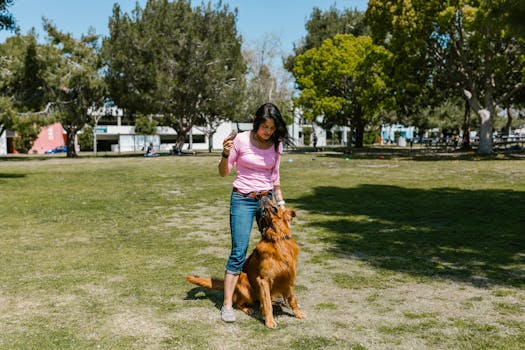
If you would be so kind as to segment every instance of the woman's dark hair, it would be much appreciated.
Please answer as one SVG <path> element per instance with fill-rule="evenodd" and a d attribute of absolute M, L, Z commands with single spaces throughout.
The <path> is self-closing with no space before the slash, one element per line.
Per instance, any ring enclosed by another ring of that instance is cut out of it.
<path fill-rule="evenodd" d="M 272 140 L 274 144 L 276 152 L 278 149 L 279 142 L 283 142 L 283 146 L 287 145 L 293 147 L 293 141 L 288 132 L 285 121 L 282 117 L 280 112 L 277 106 L 272 103 L 265 103 L 257 109 L 253 123 L 253 131 L 256 132 L 261 124 L 267 120 L 273 119 L 275 124 L 276 130 L 272 136 Z"/>

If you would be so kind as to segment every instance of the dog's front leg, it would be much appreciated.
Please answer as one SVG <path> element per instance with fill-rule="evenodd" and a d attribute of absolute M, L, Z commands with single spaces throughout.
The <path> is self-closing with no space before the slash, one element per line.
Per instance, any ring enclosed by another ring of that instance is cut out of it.
<path fill-rule="evenodd" d="M 273 317 L 273 310 L 271 298 L 270 286 L 268 281 L 262 278 L 258 277 L 257 281 L 259 288 L 259 295 L 262 312 L 265 322 L 266 327 L 271 328 L 276 328 L 277 324 Z"/>
<path fill-rule="evenodd" d="M 302 319 L 306 318 L 306 315 L 302 312 L 300 310 L 298 306 L 297 299 L 294 293 L 293 288 L 290 288 L 289 296 L 287 297 L 287 301 L 291 308 L 296 318 Z"/>

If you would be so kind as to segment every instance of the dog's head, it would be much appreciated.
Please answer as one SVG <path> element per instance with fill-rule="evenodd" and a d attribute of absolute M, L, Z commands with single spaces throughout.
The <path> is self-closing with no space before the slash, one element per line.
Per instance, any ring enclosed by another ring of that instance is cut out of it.
<path fill-rule="evenodd" d="M 263 197 L 260 202 L 260 206 L 256 218 L 257 224 L 263 238 L 270 241 L 276 241 L 282 239 L 290 239 L 292 235 L 291 230 L 291 223 L 296 214 L 296 212 L 292 209 L 282 209 L 273 201 L 267 197 Z"/>

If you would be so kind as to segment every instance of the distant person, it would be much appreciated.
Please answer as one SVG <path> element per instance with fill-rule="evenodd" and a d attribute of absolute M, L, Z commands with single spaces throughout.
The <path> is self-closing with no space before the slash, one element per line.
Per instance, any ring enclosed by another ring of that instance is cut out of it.
<path fill-rule="evenodd" d="M 318 151 L 317 146 L 318 138 L 315 132 L 313 135 L 313 143 L 314 151 L 316 152 Z"/>
<path fill-rule="evenodd" d="M 158 155 L 155 150 L 152 143 L 150 143 L 147 148 L 145 155 L 147 157 L 151 157 L 158 156 Z"/>
<path fill-rule="evenodd" d="M 454 149 L 457 149 L 459 144 L 459 135 L 455 133 L 454 135 L 453 133 L 453 145 Z"/>

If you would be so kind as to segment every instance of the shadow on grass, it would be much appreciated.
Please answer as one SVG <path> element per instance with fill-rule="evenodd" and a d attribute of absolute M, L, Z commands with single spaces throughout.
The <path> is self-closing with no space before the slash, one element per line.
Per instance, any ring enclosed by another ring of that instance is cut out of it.
<path fill-rule="evenodd" d="M 201 287 L 195 287 L 190 290 L 187 293 L 185 300 L 202 300 L 207 299 L 213 302 L 216 308 L 220 310 L 222 306 L 223 300 L 223 292 L 221 291 L 208 289 Z"/>
<path fill-rule="evenodd" d="M 481 286 L 496 284 L 516 287 L 525 285 L 525 272 L 522 267 L 525 262 L 525 193 L 506 190 L 481 190 L 473 191 L 450 188 L 430 189 L 414 189 L 385 185 L 364 185 L 355 188 L 317 187 L 312 195 L 289 200 L 290 205 L 319 215 L 308 224 L 320 228 L 320 238 L 333 247 L 331 253 L 361 259 L 379 268 L 402 272 L 417 276 L 447 278 Z"/>
<path fill-rule="evenodd" d="M 44 161 L 52 159 L 63 158 L 65 159 L 65 156 L 60 156 L 40 155 L 41 156 L 35 155 L 9 155 L 5 156 L 0 156 L 0 162 L 15 162 L 36 161 Z"/>
<path fill-rule="evenodd" d="M 0 179 L 5 179 L 18 178 L 22 178 L 26 176 L 26 174 L 12 173 L 0 173 Z"/>
<path fill-rule="evenodd" d="M 216 290 L 212 290 L 200 287 L 195 287 L 188 291 L 186 296 L 184 300 L 203 300 L 207 299 L 214 303 L 215 308 L 219 311 L 221 310 L 223 303 L 223 292 Z M 284 304 L 277 302 L 273 302 L 273 315 L 276 317 L 282 316 L 295 317 L 293 313 L 283 309 Z M 255 319 L 264 324 L 264 319 L 261 312 L 259 305 L 254 305 L 253 308 L 254 312 L 252 314 L 248 315 L 254 319 Z"/>
<path fill-rule="evenodd" d="M 348 157 L 351 159 L 382 159 L 386 160 L 395 159 L 401 159 L 419 161 L 448 161 L 452 160 L 473 161 L 490 161 L 494 160 L 525 161 L 525 151 L 516 152 L 508 151 L 499 151 L 486 155 L 480 155 L 473 151 L 465 151 L 461 150 L 449 151 L 443 151 L 431 150 L 423 148 L 408 149 L 381 147 L 363 148 L 355 149 L 349 154 L 344 152 L 332 153 L 315 153 L 316 155 L 331 158 L 343 158 Z"/>

